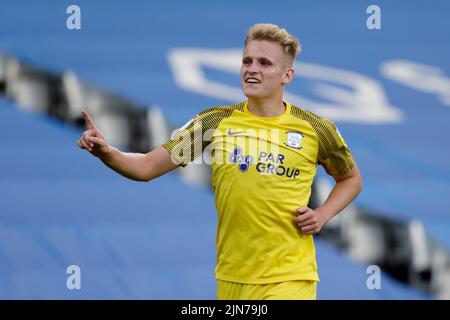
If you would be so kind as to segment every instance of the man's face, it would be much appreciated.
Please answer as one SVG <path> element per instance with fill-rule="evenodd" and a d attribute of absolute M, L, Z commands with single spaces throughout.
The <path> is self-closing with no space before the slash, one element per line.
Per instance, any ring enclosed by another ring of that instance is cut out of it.
<path fill-rule="evenodd" d="M 283 85 L 291 81 L 294 73 L 291 65 L 292 61 L 284 52 L 282 46 L 275 42 L 261 40 L 254 40 L 249 42 L 244 49 L 240 73 L 241 79 L 241 83 L 245 96 L 259 98 L 271 97 L 279 93 L 283 89 Z"/>

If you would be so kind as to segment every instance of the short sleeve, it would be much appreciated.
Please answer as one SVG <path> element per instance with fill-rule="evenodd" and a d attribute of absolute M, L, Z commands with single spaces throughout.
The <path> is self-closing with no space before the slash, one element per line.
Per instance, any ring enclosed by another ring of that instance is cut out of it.
<path fill-rule="evenodd" d="M 324 168 L 328 174 L 334 177 L 338 176 L 342 176 L 348 173 L 354 167 L 354 160 L 344 139 L 334 123 L 326 119 L 321 119 L 318 134 L 319 146 L 318 161 Z"/>
<path fill-rule="evenodd" d="M 229 116 L 233 110 L 229 108 L 221 107 L 216 107 L 214 108 L 206 109 L 194 117 L 183 126 L 175 131 L 170 140 L 163 144 L 162 146 L 169 151 L 173 159 L 183 167 L 198 157 L 202 155 L 204 150 L 211 142 L 207 138 L 212 136 L 212 132 L 207 133 L 208 130 L 214 131 L 218 126 L 221 120 Z"/>

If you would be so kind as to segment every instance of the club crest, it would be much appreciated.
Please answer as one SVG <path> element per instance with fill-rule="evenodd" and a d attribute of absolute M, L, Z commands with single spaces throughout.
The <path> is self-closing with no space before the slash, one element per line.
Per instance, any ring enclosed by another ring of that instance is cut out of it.
<path fill-rule="evenodd" d="M 303 136 L 304 135 L 300 132 L 294 131 L 288 131 L 287 134 L 287 140 L 285 143 L 286 146 L 296 149 L 300 150 L 304 148 L 302 146 L 301 148 L 301 143 Z"/>

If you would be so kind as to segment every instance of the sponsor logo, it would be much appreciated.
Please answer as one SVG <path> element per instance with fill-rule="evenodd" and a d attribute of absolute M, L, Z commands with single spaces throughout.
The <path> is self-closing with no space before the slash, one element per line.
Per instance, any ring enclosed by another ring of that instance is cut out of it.
<path fill-rule="evenodd" d="M 228 136 L 231 136 L 239 134 L 244 133 L 244 131 L 231 131 L 231 129 L 229 129 L 228 132 Z"/>
<path fill-rule="evenodd" d="M 233 153 L 230 157 L 230 161 L 231 163 L 235 163 L 239 165 L 239 170 L 242 172 L 247 172 L 249 167 L 254 161 L 253 157 L 249 155 L 246 155 L 248 156 L 242 154 L 242 150 L 240 147 L 236 147 L 233 152 Z"/>
<path fill-rule="evenodd" d="M 300 174 L 300 170 L 296 168 L 289 167 L 288 168 L 284 162 L 286 156 L 282 154 L 277 154 L 262 152 L 261 151 L 258 158 L 258 162 L 256 168 L 257 172 L 263 174 L 272 175 L 283 176 L 294 179 Z"/>

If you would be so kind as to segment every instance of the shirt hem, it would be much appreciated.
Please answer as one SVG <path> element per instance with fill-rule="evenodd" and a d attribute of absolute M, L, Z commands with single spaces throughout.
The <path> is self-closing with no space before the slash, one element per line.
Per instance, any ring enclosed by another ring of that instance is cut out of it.
<path fill-rule="evenodd" d="M 214 275 L 218 281 L 219 280 L 238 283 L 249 284 L 266 284 L 284 282 L 288 281 L 303 280 L 315 281 L 319 282 L 320 280 L 317 273 L 302 273 L 304 274 L 299 274 L 284 276 L 273 277 L 267 278 L 244 278 L 219 274 Z"/>

